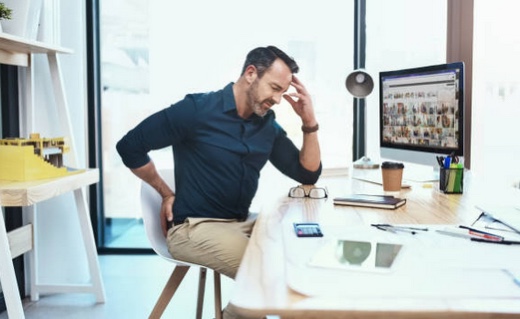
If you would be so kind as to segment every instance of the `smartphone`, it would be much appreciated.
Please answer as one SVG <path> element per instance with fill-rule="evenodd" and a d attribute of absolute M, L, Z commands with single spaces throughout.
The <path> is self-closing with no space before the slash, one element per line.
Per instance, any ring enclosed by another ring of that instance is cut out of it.
<path fill-rule="evenodd" d="M 323 237 L 323 234 L 318 223 L 293 223 L 294 227 L 295 233 L 297 237 Z"/>

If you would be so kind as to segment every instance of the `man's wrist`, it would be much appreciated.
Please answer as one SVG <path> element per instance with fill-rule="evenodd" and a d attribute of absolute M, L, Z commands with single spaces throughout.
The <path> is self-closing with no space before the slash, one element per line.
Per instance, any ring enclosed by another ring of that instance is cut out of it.
<path fill-rule="evenodd" d="M 175 194 L 173 193 L 169 193 L 171 194 L 161 195 L 161 196 L 163 200 L 173 197 L 175 197 Z"/>
<path fill-rule="evenodd" d="M 302 125 L 301 128 L 302 132 L 305 133 L 313 133 L 319 130 L 319 125 L 317 122 L 316 125 L 312 126 L 308 126 Z"/>

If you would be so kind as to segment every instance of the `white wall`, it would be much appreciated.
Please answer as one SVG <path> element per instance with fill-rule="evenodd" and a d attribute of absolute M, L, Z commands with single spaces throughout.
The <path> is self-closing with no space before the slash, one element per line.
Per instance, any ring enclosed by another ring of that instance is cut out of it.
<path fill-rule="evenodd" d="M 38 256 L 40 261 L 39 272 L 40 283 L 52 282 L 67 283 L 85 282 L 89 280 L 86 254 L 83 247 L 76 206 L 72 192 L 43 202 L 36 207 L 37 227 L 37 239 L 39 246 Z M 73 50 L 73 54 L 59 55 L 59 60 L 73 129 L 74 139 L 70 141 L 71 145 L 71 152 L 76 152 L 76 159 L 78 168 L 86 168 L 87 141 L 86 62 L 85 45 L 86 41 L 85 30 L 85 6 L 83 1 L 55 0 L 59 7 L 59 23 L 61 34 L 57 42 L 61 46 Z M 61 128 L 53 95 L 53 90 L 46 55 L 35 55 L 33 65 L 34 77 L 35 115 L 34 132 L 38 132 L 44 137 L 57 137 L 66 135 L 66 129 Z M 66 155 L 64 164 L 68 165 Z"/>

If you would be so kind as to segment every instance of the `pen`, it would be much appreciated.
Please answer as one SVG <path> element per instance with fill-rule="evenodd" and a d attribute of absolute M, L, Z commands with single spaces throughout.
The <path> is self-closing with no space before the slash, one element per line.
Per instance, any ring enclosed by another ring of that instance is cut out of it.
<path fill-rule="evenodd" d="M 455 237 L 464 238 L 476 238 L 472 236 L 468 233 L 457 232 L 452 230 L 437 230 L 435 231 L 441 234 Z"/>
<path fill-rule="evenodd" d="M 444 167 L 445 169 L 449 169 L 450 167 L 451 161 L 451 157 L 447 156 L 444 160 Z"/>
<path fill-rule="evenodd" d="M 416 227 L 406 226 L 402 226 L 387 224 L 372 224 L 372 226 L 388 227 L 395 228 L 407 229 L 411 230 L 428 231 L 428 228 L 424 227 Z"/>
<path fill-rule="evenodd" d="M 397 231 L 407 232 L 412 234 L 415 235 L 417 230 L 422 231 L 426 231 L 429 229 L 425 228 L 408 227 L 402 226 L 396 226 L 388 224 L 371 224 L 371 226 L 378 228 L 378 229 L 386 231 L 390 231 L 394 233 Z"/>
<path fill-rule="evenodd" d="M 458 164 L 458 158 L 455 153 L 456 152 L 452 152 L 449 156 L 449 157 L 451 160 L 451 164 Z"/>
<path fill-rule="evenodd" d="M 504 245 L 508 245 L 519 244 L 520 246 L 520 241 L 501 240 L 501 241 L 485 239 L 486 238 L 471 238 L 471 241 L 487 243 L 500 244 Z"/>
<path fill-rule="evenodd" d="M 437 161 L 440 167 L 443 167 L 444 165 L 444 157 L 442 156 L 436 156 Z"/>
<path fill-rule="evenodd" d="M 411 229 L 396 227 L 386 227 L 384 228 L 392 229 L 394 231 L 398 231 L 410 233 L 413 235 L 417 234 L 415 233 L 417 232 Z"/>
<path fill-rule="evenodd" d="M 438 233 L 455 237 L 474 239 L 477 239 L 492 242 L 492 241 L 496 242 L 500 242 L 503 241 L 503 238 L 499 236 L 495 236 L 493 237 L 483 234 L 479 231 L 473 231 L 473 232 L 463 228 L 465 228 L 466 227 L 462 227 L 458 228 L 452 228 L 440 230 L 436 230 Z M 491 237 L 492 238 L 487 238 L 487 237 Z"/>
<path fill-rule="evenodd" d="M 504 240 L 504 237 L 494 234 L 477 229 L 470 227 L 462 225 L 459 225 L 459 228 L 463 229 L 467 229 L 470 235 L 472 235 L 484 238 L 488 240 L 491 240 L 500 241 Z"/>
<path fill-rule="evenodd" d="M 462 232 L 455 229 L 451 229 L 453 230 L 436 230 L 438 233 L 450 236 L 462 238 L 467 238 L 471 240 L 471 241 L 487 243 L 491 243 L 507 245 L 516 244 L 520 244 L 520 241 L 500 240 L 493 239 L 488 239 L 481 237 L 474 237 L 476 236 L 469 233 Z"/>
<path fill-rule="evenodd" d="M 387 231 L 394 233 L 396 233 L 394 229 L 386 227 L 383 227 L 379 225 L 373 224 L 370 225 L 380 230 Z"/>

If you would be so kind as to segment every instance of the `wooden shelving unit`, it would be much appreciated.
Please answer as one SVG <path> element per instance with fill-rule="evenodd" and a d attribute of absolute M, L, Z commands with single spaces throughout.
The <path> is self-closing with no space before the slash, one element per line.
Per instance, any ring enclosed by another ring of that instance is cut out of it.
<path fill-rule="evenodd" d="M 43 180 L 19 182 L 0 181 L 0 206 L 22 206 L 28 213 L 29 219 L 28 224 L 7 233 L 3 214 L 0 213 L 0 280 L 6 303 L 9 318 L 24 318 L 23 308 L 18 293 L 18 287 L 11 259 L 26 252 L 29 256 L 30 280 L 31 284 L 30 293 L 32 300 L 39 300 L 39 293 L 60 293 L 79 292 L 95 294 L 97 302 L 105 302 L 105 292 L 101 277 L 88 206 L 83 187 L 99 182 L 99 169 L 88 169 L 83 172 L 63 177 Z M 74 195 L 75 201 L 90 272 L 90 284 L 39 284 L 38 279 L 38 261 L 36 252 L 38 248 L 38 243 L 35 235 L 38 230 L 35 207 L 38 202 L 72 191 Z M 35 41 L 30 41 L 25 39 L 0 32 L 0 63 L 24 67 L 30 75 L 32 55 L 37 54 L 45 54 L 48 60 L 61 127 L 73 143 L 74 139 L 57 54 L 71 54 L 71 50 Z M 28 105 L 24 105 L 26 116 L 26 130 L 32 129 L 33 109 L 31 91 L 33 83 L 26 83 Z M 72 144 L 73 151 L 69 159 L 69 166 L 73 167 L 77 165 Z M 28 75 L 29 82 L 32 76 Z"/>

